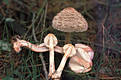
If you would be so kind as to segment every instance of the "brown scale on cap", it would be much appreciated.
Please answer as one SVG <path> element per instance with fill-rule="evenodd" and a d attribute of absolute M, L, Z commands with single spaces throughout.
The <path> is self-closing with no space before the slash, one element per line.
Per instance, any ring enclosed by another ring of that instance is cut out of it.
<path fill-rule="evenodd" d="M 87 22 L 81 14 L 73 8 L 71 7 L 66 8 L 64 9 L 53 18 L 52 25 L 55 29 L 65 32 L 82 32 L 87 30 L 88 28 L 88 23 Z"/>

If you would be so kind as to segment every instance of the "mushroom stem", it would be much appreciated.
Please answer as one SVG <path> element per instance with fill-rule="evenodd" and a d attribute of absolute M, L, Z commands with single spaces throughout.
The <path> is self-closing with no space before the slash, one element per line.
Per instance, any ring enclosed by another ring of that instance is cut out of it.
<path fill-rule="evenodd" d="M 56 72 L 57 76 L 56 74 L 57 77 L 55 78 L 60 78 L 63 70 L 66 62 L 68 58 L 67 55 L 63 55 L 65 56 L 63 57 L 59 66 Z"/>
<path fill-rule="evenodd" d="M 71 33 L 70 32 L 66 32 L 65 39 L 65 44 L 66 44 L 70 43 L 71 35 Z"/>
<path fill-rule="evenodd" d="M 66 44 L 63 48 L 64 53 L 65 53 L 58 68 L 56 72 L 52 75 L 52 78 L 56 79 L 54 80 L 59 80 L 59 78 L 60 78 L 65 65 L 68 58 L 69 57 L 71 57 L 76 54 L 76 51 L 73 45 L 69 44 Z"/>
<path fill-rule="evenodd" d="M 19 40 L 21 39 L 16 38 L 16 41 L 11 42 L 13 43 L 13 47 L 15 51 L 19 53 L 21 51 L 21 47 L 26 47 L 32 50 L 32 51 L 39 52 L 46 52 L 50 50 L 45 46 L 45 43 L 39 44 L 41 45 L 36 45 L 24 40 Z M 63 52 L 63 51 L 62 47 L 56 46 L 55 45 L 54 51 L 62 54 Z"/>
<path fill-rule="evenodd" d="M 38 52 L 45 52 L 49 50 L 46 48 L 44 43 L 40 44 L 41 45 L 36 45 L 24 40 L 20 40 L 17 38 L 16 37 L 16 41 L 13 42 L 13 47 L 16 52 L 20 52 L 21 48 L 21 47 L 25 47 L 29 48 L 33 51 Z"/>
<path fill-rule="evenodd" d="M 49 64 L 50 62 L 49 67 L 49 72 L 48 76 L 50 77 L 55 71 L 55 67 L 54 58 L 54 48 L 52 48 L 50 49 L 50 53 Z"/>
<path fill-rule="evenodd" d="M 54 51 L 59 53 L 63 54 L 63 48 L 59 46 L 55 46 L 54 49 Z"/>

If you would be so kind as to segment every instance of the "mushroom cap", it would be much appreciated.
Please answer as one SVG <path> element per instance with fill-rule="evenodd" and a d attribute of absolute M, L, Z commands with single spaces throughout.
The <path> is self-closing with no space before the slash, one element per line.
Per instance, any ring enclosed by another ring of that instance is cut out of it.
<path fill-rule="evenodd" d="M 94 52 L 91 47 L 88 46 L 84 44 L 75 44 L 75 47 L 77 49 L 77 52 L 79 52 L 79 49 L 80 49 L 80 51 L 83 51 L 79 55 L 81 55 L 83 59 L 85 59 L 86 61 L 89 61 L 89 60 L 86 60 L 87 57 L 90 57 L 89 59 L 92 60 L 94 56 Z M 85 54 L 83 55 L 83 54 Z M 84 51 L 84 52 L 83 52 Z M 88 55 L 88 56 L 87 56 Z"/>
<path fill-rule="evenodd" d="M 69 62 L 69 66 L 72 71 L 76 73 L 84 73 L 90 71 L 92 66 L 92 62 L 88 63 L 90 62 L 87 62 L 81 58 L 77 56 L 73 56 L 73 58 L 72 56 Z"/>
<path fill-rule="evenodd" d="M 66 55 L 68 56 L 66 57 L 71 57 L 75 55 L 76 54 L 76 50 L 74 46 L 71 44 L 66 44 L 65 46 L 64 44 L 63 51 L 65 54 Z"/>
<path fill-rule="evenodd" d="M 82 32 L 87 30 L 88 28 L 88 23 L 87 22 L 81 14 L 73 8 L 71 7 L 69 7 L 64 9 L 54 17 L 52 23 L 53 28 L 54 28 L 61 31 L 66 32 Z"/>
<path fill-rule="evenodd" d="M 93 50 L 88 46 L 87 46 L 83 44 L 75 44 L 76 52 L 76 54 L 72 57 L 71 58 L 69 62 L 69 66 L 73 72 L 74 71 L 76 73 L 82 73 L 90 71 L 92 66 L 92 61 L 94 54 Z"/>
<path fill-rule="evenodd" d="M 58 41 L 55 35 L 51 33 L 50 33 L 44 38 L 44 42 L 46 46 L 52 48 L 56 46 L 58 42 Z"/>

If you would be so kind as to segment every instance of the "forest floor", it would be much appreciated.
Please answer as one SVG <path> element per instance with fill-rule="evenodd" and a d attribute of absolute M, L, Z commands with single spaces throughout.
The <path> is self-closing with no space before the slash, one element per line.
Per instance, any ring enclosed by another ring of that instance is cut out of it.
<path fill-rule="evenodd" d="M 94 53 L 93 65 L 92 69 L 90 72 L 81 74 L 77 74 L 71 71 L 68 66 L 68 62 L 63 72 L 62 76 L 62 80 L 104 80 L 102 79 L 109 80 L 121 80 L 121 0 L 0 0 L 0 78 L 3 80 L 45 80 L 45 76 L 42 63 L 38 53 L 33 52 L 28 49 L 24 48 L 20 53 L 17 53 L 13 50 L 11 42 L 12 37 L 16 35 L 18 35 L 23 39 L 35 44 L 42 43 L 44 38 L 48 33 L 52 33 L 55 34 L 59 41 L 59 45 L 62 46 L 64 43 L 64 37 L 65 33 L 59 31 L 52 28 L 52 20 L 55 15 L 63 9 L 67 7 L 72 7 L 74 8 L 82 14 L 86 19 L 89 25 L 89 29 L 85 32 L 73 33 L 71 35 L 71 42 L 72 44 L 81 43 L 88 45 L 93 49 L 95 54 Z M 56 68 L 59 64 L 62 57 L 62 55 L 60 55 L 56 54 L 55 60 L 56 66 Z M 48 71 L 48 54 L 42 54 L 44 55 L 40 55 L 43 57 L 46 64 L 47 69 Z M 36 40 L 35 38 L 36 35 Z"/>

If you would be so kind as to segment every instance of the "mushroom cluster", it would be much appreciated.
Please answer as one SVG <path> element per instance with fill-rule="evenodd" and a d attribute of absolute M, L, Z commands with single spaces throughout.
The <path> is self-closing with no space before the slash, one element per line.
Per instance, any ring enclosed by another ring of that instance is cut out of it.
<path fill-rule="evenodd" d="M 13 47 L 16 52 L 20 52 L 21 48 L 22 47 L 26 47 L 32 50 L 32 51 L 39 52 L 45 52 L 49 51 L 50 53 L 49 68 L 49 75 L 48 73 L 49 78 L 51 78 L 55 80 L 60 80 L 61 75 L 65 65 L 68 58 L 70 57 L 69 66 L 73 72 L 74 71 L 76 73 L 82 73 L 90 71 L 92 66 L 92 61 L 94 54 L 93 50 L 90 47 L 83 44 L 75 44 L 75 46 L 74 46 L 71 44 L 65 44 L 63 47 L 57 46 L 58 41 L 54 34 L 49 33 L 44 39 L 44 43 L 40 44 L 41 45 L 36 45 L 24 40 L 20 40 L 19 38 L 16 38 L 16 41 L 13 42 Z M 55 72 L 54 54 L 54 52 L 55 52 L 59 53 L 64 54 L 64 55 L 61 61 L 59 66 Z"/>
<path fill-rule="evenodd" d="M 21 47 L 26 47 L 32 50 L 32 51 L 39 52 L 45 52 L 49 51 L 49 72 L 48 77 L 53 79 L 54 80 L 60 80 L 62 72 L 66 63 L 67 59 L 70 58 L 69 65 L 70 68 L 73 72 L 78 73 L 84 73 L 90 71 L 92 67 L 92 61 L 94 54 L 93 50 L 90 47 L 80 43 L 78 44 L 73 45 L 71 44 L 65 44 L 63 47 L 57 46 L 58 41 L 55 35 L 51 33 L 49 33 L 44 39 L 44 43 L 39 44 L 41 45 L 36 45 L 24 40 L 22 40 L 16 37 L 14 41 L 13 42 L 13 47 L 16 52 L 20 52 L 21 51 Z M 62 11 L 55 17 L 54 18 L 53 22 L 53 26 L 59 30 L 65 31 L 67 32 L 71 32 L 75 29 L 76 30 L 75 32 L 83 31 L 87 30 L 88 26 L 86 21 L 85 20 L 75 9 L 71 8 L 67 8 Z M 57 70 L 55 70 L 54 56 L 54 52 L 56 52 L 64 55 Z M 63 29 L 57 27 L 59 26 L 59 25 L 63 27 Z M 70 27 L 74 29 L 67 28 Z M 77 20 L 77 21 L 74 20 L 78 19 Z M 81 21 L 80 19 L 81 17 Z M 68 27 L 65 27 L 66 26 Z"/>

